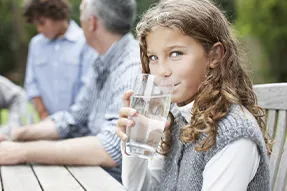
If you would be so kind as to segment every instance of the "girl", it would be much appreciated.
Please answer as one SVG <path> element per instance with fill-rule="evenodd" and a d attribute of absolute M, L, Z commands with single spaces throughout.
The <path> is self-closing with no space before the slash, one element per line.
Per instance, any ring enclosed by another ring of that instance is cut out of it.
<path fill-rule="evenodd" d="M 165 130 L 157 155 L 149 160 L 126 156 L 123 152 L 123 168 L 122 177 L 124 186 L 129 190 L 196 191 L 225 191 L 266 191 L 270 189 L 267 151 L 264 124 L 262 120 L 263 110 L 256 104 L 256 97 L 252 89 L 252 83 L 243 68 L 238 44 L 230 29 L 230 25 L 227 20 L 217 7 L 207 0 L 163 0 L 150 9 L 142 18 L 137 27 L 137 35 L 140 43 L 143 72 L 175 79 L 172 101 L 176 106 L 172 107 L 171 124 Z M 134 122 L 126 118 L 137 115 L 136 111 L 129 107 L 129 101 L 132 91 L 125 93 L 123 100 L 126 107 L 121 109 L 116 133 L 125 141 L 127 137 L 124 130 L 128 126 L 133 126 Z"/>

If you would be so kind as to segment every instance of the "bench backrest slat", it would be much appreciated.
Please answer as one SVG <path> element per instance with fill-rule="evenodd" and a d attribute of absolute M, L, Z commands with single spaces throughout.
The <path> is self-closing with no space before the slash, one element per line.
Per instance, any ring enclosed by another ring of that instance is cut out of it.
<path fill-rule="evenodd" d="M 285 152 L 287 145 L 286 141 L 287 131 L 287 83 L 277 83 L 273 84 L 269 84 L 255 85 L 254 89 L 258 99 L 258 103 L 266 112 L 266 123 L 267 131 L 269 135 L 274 141 L 270 158 L 270 173 L 271 180 L 272 190 L 277 191 L 284 191 L 286 187 L 287 182 L 287 178 L 286 174 L 287 170 L 287 152 Z"/>

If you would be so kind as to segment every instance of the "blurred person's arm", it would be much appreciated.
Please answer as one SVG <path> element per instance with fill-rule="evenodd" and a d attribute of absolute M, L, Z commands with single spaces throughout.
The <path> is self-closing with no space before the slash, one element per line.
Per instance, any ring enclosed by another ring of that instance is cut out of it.
<path fill-rule="evenodd" d="M 56 123 L 49 119 L 45 119 L 47 120 L 42 121 L 39 123 L 31 125 L 26 126 L 26 127 L 15 129 L 11 134 L 11 140 L 16 141 L 27 141 L 46 140 L 57 140 L 60 138 L 56 130 Z"/>
<path fill-rule="evenodd" d="M 40 92 L 38 88 L 37 80 L 35 77 L 33 66 L 33 40 L 32 40 L 29 45 L 29 49 L 27 63 L 25 80 L 25 84 L 24 84 L 27 94 L 28 99 L 31 100 L 35 108 L 39 115 L 40 119 L 43 119 L 47 117 L 48 115 L 47 109 L 46 108 L 41 98 L 41 96 Z"/>
<path fill-rule="evenodd" d="M 87 81 L 77 97 L 76 103 L 72 105 L 69 110 L 57 112 L 45 120 L 37 124 L 32 125 L 25 128 L 17 129 L 12 135 L 12 139 L 15 141 L 21 141 L 42 140 L 54 140 L 62 138 L 66 138 L 69 137 L 72 130 L 72 128 L 88 128 L 87 123 L 90 112 L 90 102 L 92 94 L 92 89 L 94 85 L 94 74 L 93 70 L 90 70 Z"/>
<path fill-rule="evenodd" d="M 117 165 L 111 158 L 99 141 L 97 137 L 93 136 L 91 137 L 87 137 L 70 139 L 59 141 L 40 141 L 19 143 L 13 142 L 2 142 L 0 146 L 1 151 L 0 154 L 0 165 L 8 165 L 24 163 L 37 163 L 41 164 L 62 165 L 98 165 L 106 167 L 113 167 Z"/>
<path fill-rule="evenodd" d="M 61 111 L 54 114 L 49 117 L 51 119 L 55 122 L 56 126 L 56 129 L 58 133 L 61 138 L 67 138 L 71 136 L 72 129 L 75 128 L 88 129 L 88 121 L 90 113 L 92 109 L 93 90 L 95 85 L 94 79 L 96 74 L 92 68 L 92 65 L 90 65 L 90 69 L 88 74 L 85 80 L 84 86 L 81 89 L 76 98 L 75 102 L 69 109 L 65 111 Z"/>
<path fill-rule="evenodd" d="M 41 97 L 34 97 L 33 99 L 32 97 L 32 102 L 41 120 L 45 119 L 49 115 L 47 110 L 43 102 Z"/>

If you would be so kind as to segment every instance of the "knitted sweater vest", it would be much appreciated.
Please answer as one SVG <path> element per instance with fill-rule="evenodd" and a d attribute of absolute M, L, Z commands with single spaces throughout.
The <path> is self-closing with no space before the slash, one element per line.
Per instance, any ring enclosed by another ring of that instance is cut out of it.
<path fill-rule="evenodd" d="M 260 157 L 260 163 L 255 176 L 249 184 L 247 191 L 268 191 L 270 190 L 268 157 L 263 136 L 258 124 L 252 114 L 245 108 L 242 110 L 240 106 L 236 105 L 232 105 L 228 114 L 218 122 L 217 127 L 218 129 L 216 139 L 216 143 L 212 148 L 207 151 L 201 152 L 196 151 L 194 142 L 186 144 L 182 143 L 179 138 L 180 132 L 180 128 L 185 126 L 187 124 L 186 120 L 182 117 L 178 111 L 172 111 L 175 117 L 175 122 L 172 128 L 173 142 L 171 149 L 165 160 L 164 168 L 162 172 L 162 179 L 158 190 L 165 191 L 201 191 L 203 180 L 203 173 L 205 166 L 212 157 L 226 146 L 231 143 L 241 138 L 246 138 L 254 141 L 257 145 Z M 245 168 L 243 164 L 241 168 Z"/>

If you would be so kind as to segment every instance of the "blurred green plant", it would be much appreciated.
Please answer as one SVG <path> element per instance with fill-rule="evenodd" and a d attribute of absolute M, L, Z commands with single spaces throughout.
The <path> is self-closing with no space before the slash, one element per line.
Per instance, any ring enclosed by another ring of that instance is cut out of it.
<path fill-rule="evenodd" d="M 72 12 L 71 19 L 75 20 L 79 25 L 80 22 L 80 12 L 79 8 L 81 3 L 81 0 L 70 0 L 72 7 Z"/>
<path fill-rule="evenodd" d="M 11 10 L 11 4 L 7 3 L 6 1 L 0 0 L 0 19 L 1 23 L 0 32 L 0 72 L 2 73 L 6 73 L 11 70 L 12 70 L 15 65 L 15 60 L 13 57 L 13 33 L 11 33 L 12 29 L 12 16 L 9 10 Z"/>
<path fill-rule="evenodd" d="M 213 0 L 216 4 L 220 6 L 223 11 L 230 21 L 234 23 L 241 37 L 242 42 L 246 45 L 249 58 L 253 71 L 252 75 L 256 83 L 261 83 L 275 81 L 287 81 L 287 24 L 286 20 L 287 16 L 287 0 L 282 0 Z M 0 31 L 0 74 L 7 76 L 14 81 L 23 82 L 28 44 L 32 36 L 36 34 L 35 28 L 31 25 L 26 24 L 21 16 L 21 7 L 24 0 L 0 0 L 0 20 L 1 24 Z M 138 15 L 135 22 L 138 22 L 142 13 L 159 0 L 137 0 L 137 11 Z M 79 23 L 79 6 L 82 0 L 70 0 L 72 5 L 72 19 Z M 14 75 L 10 75 L 10 73 L 17 73 L 18 77 Z"/>
<path fill-rule="evenodd" d="M 230 22 L 234 22 L 236 19 L 235 2 L 235 0 L 213 0 L 218 7 L 219 5 L 219 7 L 224 13 Z"/>
<path fill-rule="evenodd" d="M 287 0 L 247 0 L 236 0 L 236 6 L 237 18 L 236 25 L 237 29 L 241 32 L 242 36 L 246 38 L 252 38 L 257 39 L 259 43 L 263 46 L 263 51 L 262 49 L 263 56 L 266 56 L 268 65 L 266 69 L 265 74 L 270 73 L 272 81 L 282 82 L 283 81 L 287 81 L 287 17 Z"/>
<path fill-rule="evenodd" d="M 27 53 L 28 43 L 31 37 L 36 34 L 35 28 L 26 24 L 22 15 L 22 11 L 21 7 L 23 2 L 22 0 L 0 0 L 0 20 L 1 24 L 0 31 L 0 74 L 6 75 L 19 84 L 23 84 L 22 83 L 24 76 L 26 59 Z"/>

